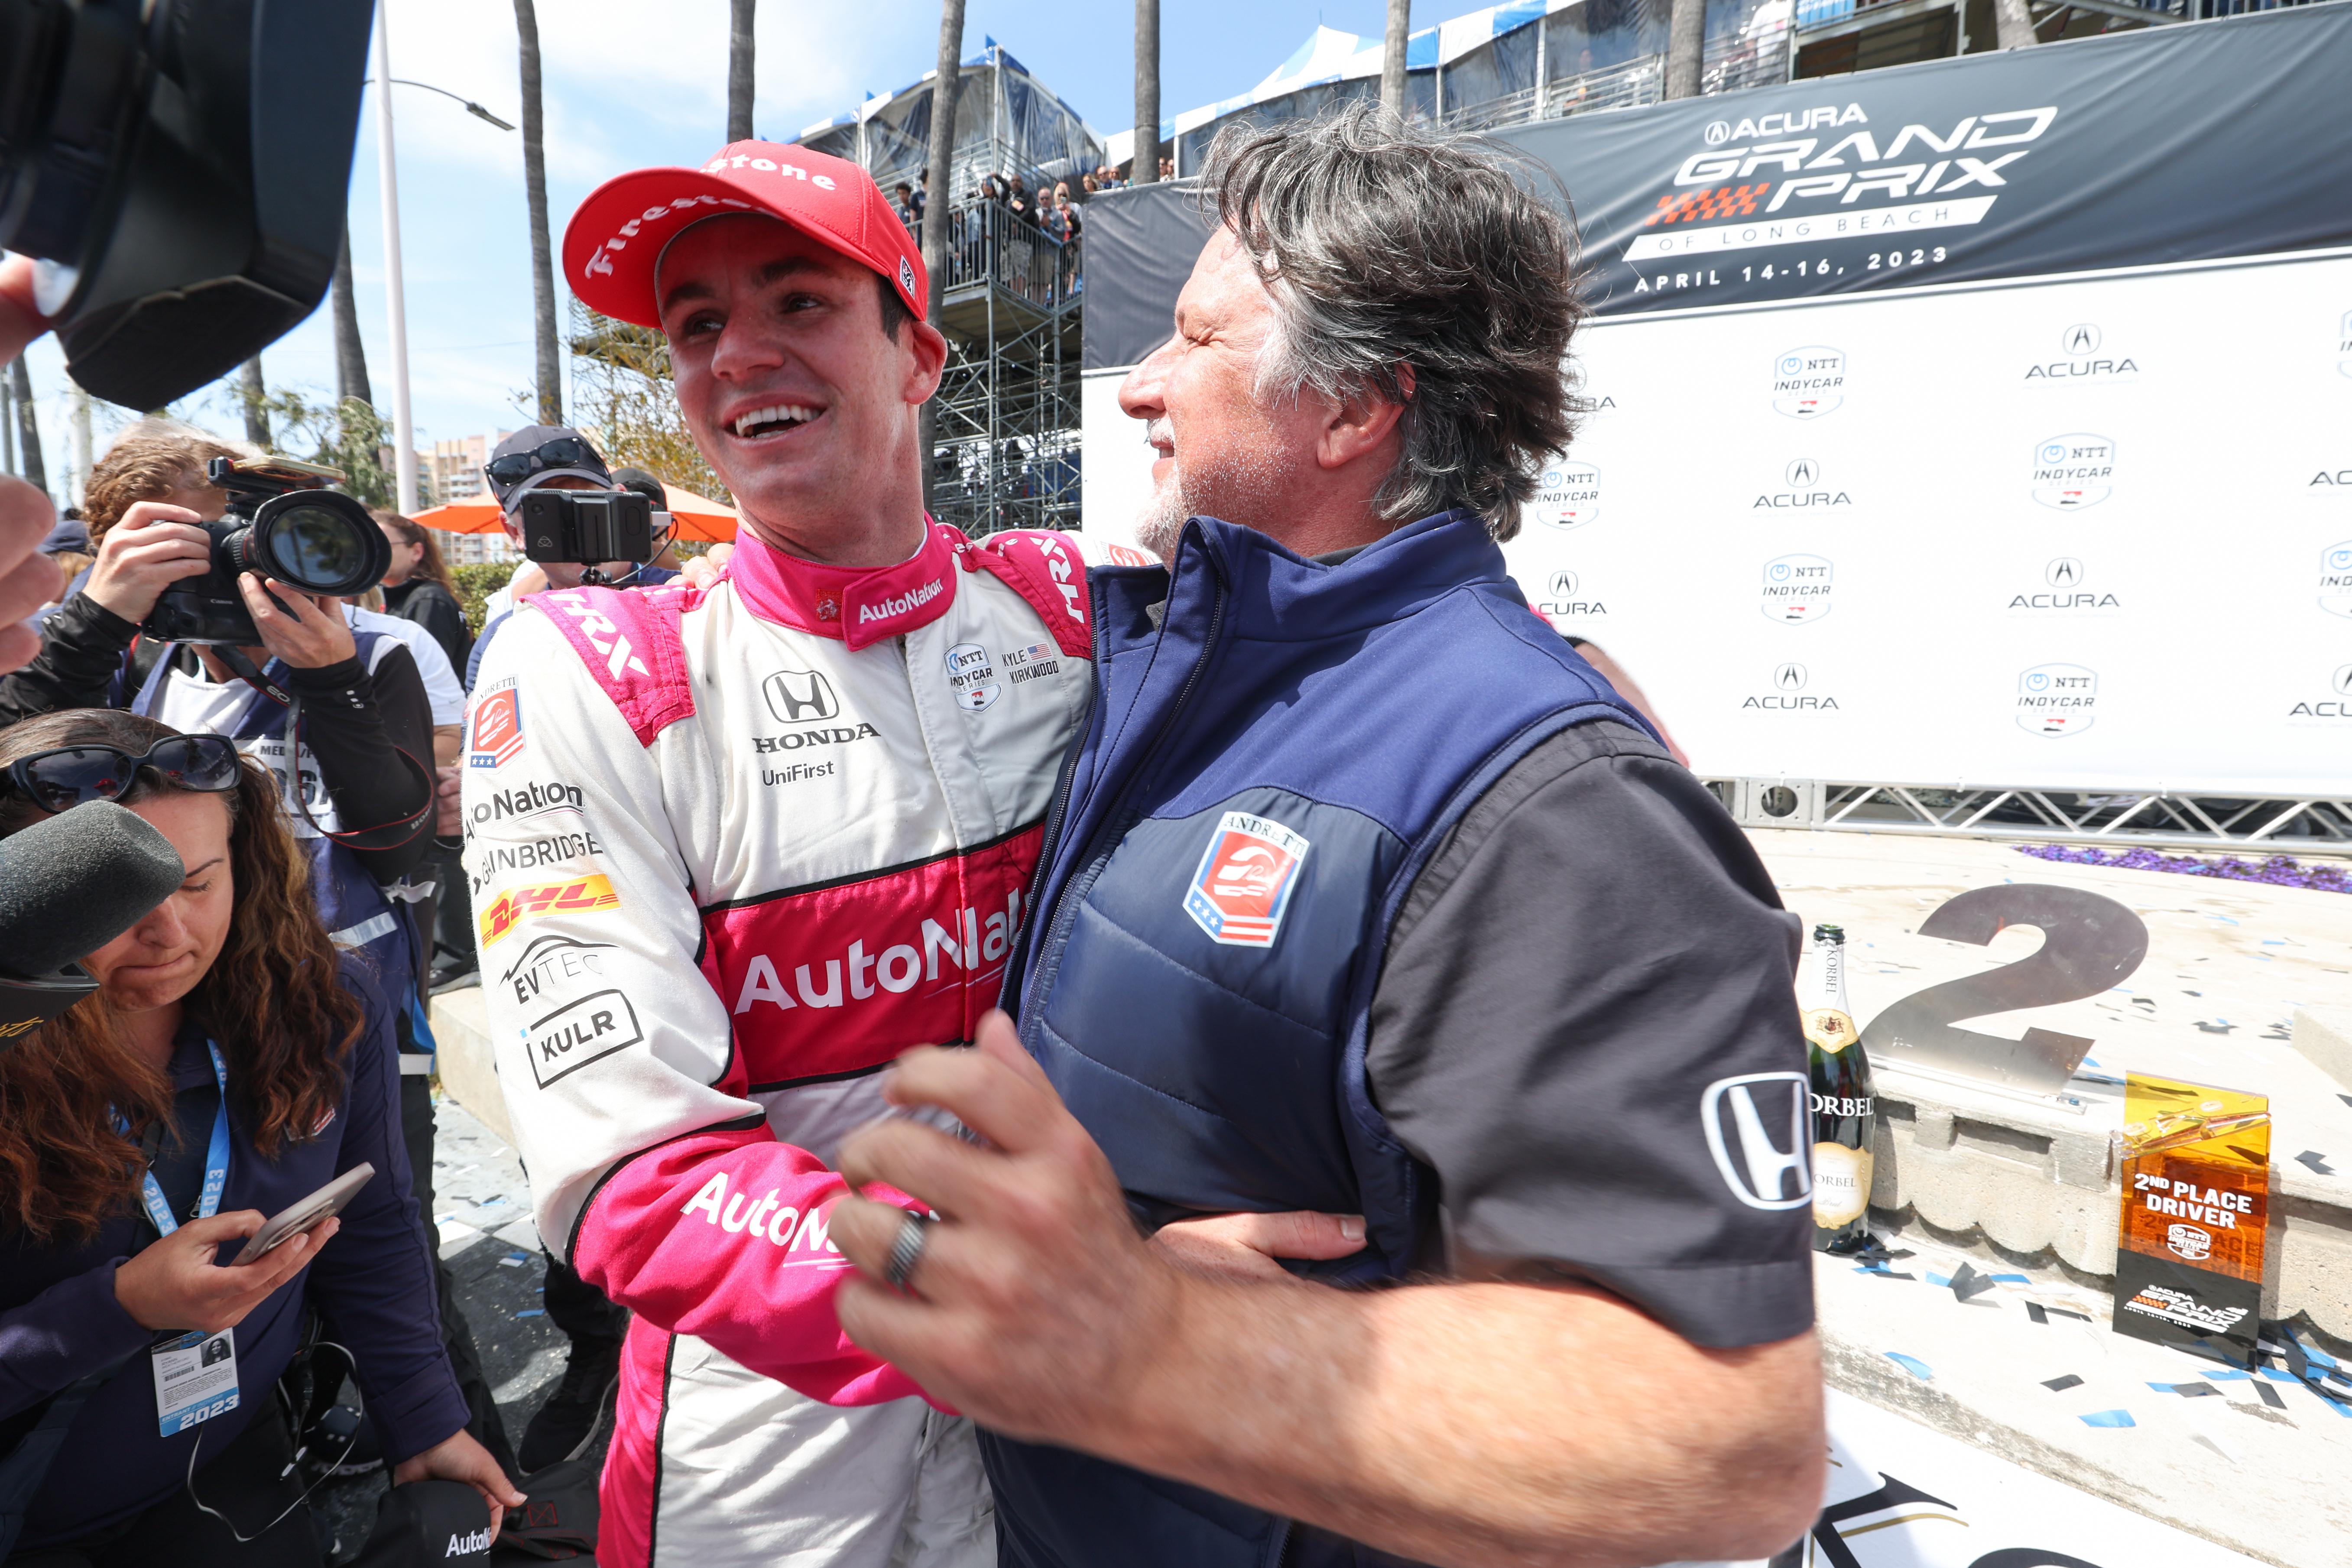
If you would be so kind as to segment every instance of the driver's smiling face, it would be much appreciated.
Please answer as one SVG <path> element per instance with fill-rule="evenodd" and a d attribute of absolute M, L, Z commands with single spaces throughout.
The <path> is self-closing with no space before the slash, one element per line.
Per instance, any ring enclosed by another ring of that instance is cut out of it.
<path fill-rule="evenodd" d="M 877 274 L 777 220 L 757 215 L 735 215 L 699 222 L 669 243 L 655 280 L 662 326 L 670 346 L 677 399 L 698 445 L 751 519 L 782 528 L 793 519 L 840 516 L 869 485 L 875 455 L 895 450 L 921 398 L 908 400 L 911 332 L 904 326 L 896 339 L 882 332 Z"/>

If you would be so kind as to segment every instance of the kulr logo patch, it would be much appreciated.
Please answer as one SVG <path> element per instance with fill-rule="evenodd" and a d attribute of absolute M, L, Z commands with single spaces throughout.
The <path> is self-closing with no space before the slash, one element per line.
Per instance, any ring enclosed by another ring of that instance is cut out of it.
<path fill-rule="evenodd" d="M 1185 911 L 1219 944 L 1270 948 L 1276 939 L 1310 842 L 1279 823 L 1246 812 L 1228 811 L 1223 816 L 1183 898 Z"/>
<path fill-rule="evenodd" d="M 524 749 L 523 729 L 520 710 L 520 696 L 514 679 L 508 679 L 477 699 L 472 710 L 472 743 L 467 763 L 474 768 L 499 768 L 514 760 Z"/>

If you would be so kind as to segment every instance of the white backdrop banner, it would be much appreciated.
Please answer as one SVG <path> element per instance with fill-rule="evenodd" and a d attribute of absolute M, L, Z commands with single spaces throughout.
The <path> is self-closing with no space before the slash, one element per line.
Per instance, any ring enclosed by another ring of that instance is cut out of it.
<path fill-rule="evenodd" d="M 2264 793 L 2340 789 L 2352 783 L 2352 260 L 2339 256 L 1937 292 L 1837 297 L 1751 310 L 1596 319 L 1577 338 L 1586 395 L 1598 405 L 1567 461 L 1553 466 L 1507 556 L 1528 599 L 1560 629 L 1601 644 L 1641 680 L 1701 773 L 1750 776 Z"/>

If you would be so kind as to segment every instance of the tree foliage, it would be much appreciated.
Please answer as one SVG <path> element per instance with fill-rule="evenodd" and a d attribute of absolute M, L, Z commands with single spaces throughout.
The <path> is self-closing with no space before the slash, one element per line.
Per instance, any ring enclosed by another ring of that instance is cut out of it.
<path fill-rule="evenodd" d="M 572 404 L 578 428 L 590 435 L 611 465 L 642 467 L 667 482 L 732 507 L 734 499 L 693 443 L 675 398 L 667 342 L 660 333 L 593 312 L 575 300 L 571 302 L 573 363 Z"/>
<path fill-rule="evenodd" d="M 510 561 L 461 564 L 451 567 L 451 575 L 457 587 L 460 605 L 470 633 L 478 637 L 484 626 L 486 616 L 485 606 L 488 597 L 507 585 L 520 563 Z"/>

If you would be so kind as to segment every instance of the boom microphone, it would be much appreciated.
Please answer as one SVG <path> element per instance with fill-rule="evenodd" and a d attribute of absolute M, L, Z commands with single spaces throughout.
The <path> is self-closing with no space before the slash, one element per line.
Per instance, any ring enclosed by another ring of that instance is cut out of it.
<path fill-rule="evenodd" d="M 93 800 L 55 816 L 0 840 L 0 1051 L 5 1049 L 98 988 L 78 961 L 128 931 L 182 884 L 185 867 L 165 836 L 134 813 L 111 802 Z"/>

